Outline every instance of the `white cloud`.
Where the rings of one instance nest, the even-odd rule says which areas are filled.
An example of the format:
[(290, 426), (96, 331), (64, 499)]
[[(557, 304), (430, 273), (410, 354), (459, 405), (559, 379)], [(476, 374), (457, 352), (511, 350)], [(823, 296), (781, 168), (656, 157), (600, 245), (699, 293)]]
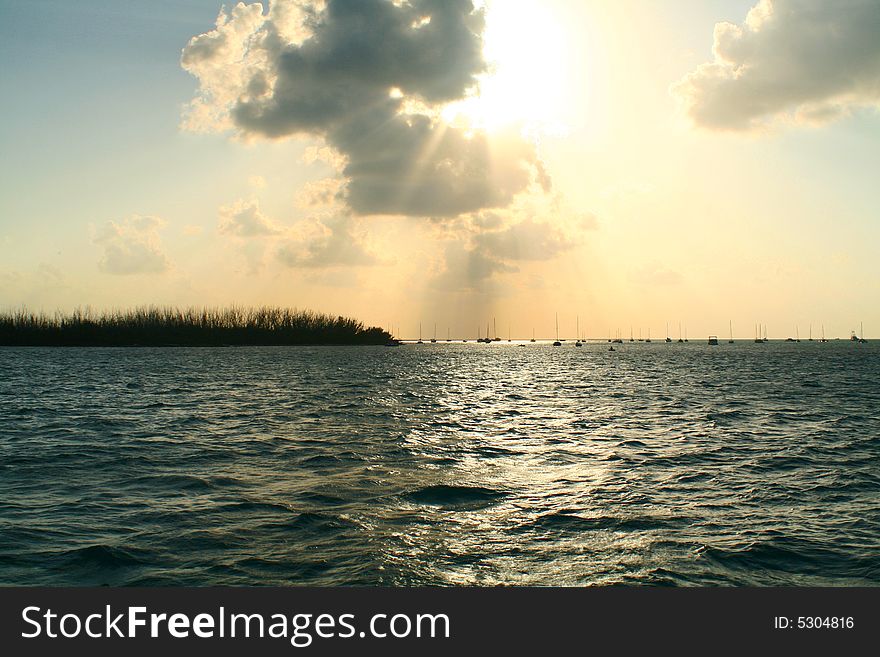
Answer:
[(103, 255), (99, 263), (99, 268), (106, 273), (122, 275), (139, 274), (155, 274), (167, 271), (171, 265), (162, 250), (159, 231), (166, 226), (166, 222), (158, 217), (134, 215), (119, 222), (108, 221), (92, 240), (103, 248)]
[(247, 238), (273, 236), (281, 233), (282, 229), (264, 215), (260, 209), (258, 201), (254, 200), (240, 200), (229, 206), (220, 207), (220, 217), (218, 228), (221, 233)]
[(289, 238), (280, 247), (277, 254), (278, 260), (287, 267), (311, 268), (373, 266), (384, 263), (368, 247), (365, 242), (365, 235), (359, 233), (356, 221), (344, 214), (327, 218), (314, 218), (300, 224), (296, 229), (296, 235)]
[(875, 0), (761, 0), (749, 13), (743, 24), (716, 23), (714, 34), (714, 61), (700, 66), (673, 86), (673, 93), (679, 97), (687, 114), (696, 125), (713, 130), (748, 130), (778, 119), (811, 124), (827, 122), (855, 108), (880, 105), (880, 3)]
[(264, 189), (267, 187), (267, 183), (264, 177), (260, 175), (253, 175), (248, 178), (248, 184), (252, 187), (256, 189)]

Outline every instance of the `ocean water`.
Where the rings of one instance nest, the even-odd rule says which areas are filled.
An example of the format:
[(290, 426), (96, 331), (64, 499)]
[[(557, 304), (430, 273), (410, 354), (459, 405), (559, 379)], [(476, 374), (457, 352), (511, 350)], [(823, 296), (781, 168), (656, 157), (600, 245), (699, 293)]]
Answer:
[(611, 353), (606, 345), (429, 344), (386, 347), (0, 349), (0, 585), (880, 585), (880, 343), (751, 343), (726, 344), (624, 344)]

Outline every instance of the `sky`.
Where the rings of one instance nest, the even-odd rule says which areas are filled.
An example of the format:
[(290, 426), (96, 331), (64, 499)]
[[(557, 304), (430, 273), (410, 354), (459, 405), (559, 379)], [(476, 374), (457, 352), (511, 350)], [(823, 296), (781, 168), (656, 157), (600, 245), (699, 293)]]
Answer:
[(692, 340), (712, 334), (752, 337), (756, 323), (766, 324), (769, 336), (848, 336), (851, 330), (880, 333), (880, 184), (880, 39), (880, 4), (872, 0), (618, 0), (327, 0), (226, 4), (213, 0), (0, 2), (0, 309), (124, 308), (139, 305), (283, 305), (357, 317), (403, 337), (444, 336), (473, 337), (492, 320), (502, 337), (554, 336), (557, 313), (562, 336), (623, 334), (677, 337), (679, 322)]

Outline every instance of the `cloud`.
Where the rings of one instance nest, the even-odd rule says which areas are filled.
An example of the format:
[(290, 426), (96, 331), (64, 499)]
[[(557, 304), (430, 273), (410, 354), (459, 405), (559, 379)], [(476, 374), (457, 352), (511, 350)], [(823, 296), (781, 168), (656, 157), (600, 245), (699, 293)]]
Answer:
[(357, 234), (355, 222), (349, 216), (340, 215), (328, 218), (315, 218), (302, 223), (298, 228), (299, 235), (285, 241), (278, 250), (277, 256), (279, 261), (288, 267), (311, 268), (370, 266), (382, 264), (381, 260), (367, 249), (364, 244), (362, 235)]
[(306, 183), (296, 196), (296, 204), (303, 208), (316, 209), (325, 208), (340, 210), (340, 202), (344, 201), (345, 186), (343, 181), (333, 178), (328, 178), (314, 181)]
[(484, 212), (469, 218), (468, 227), (470, 234), (465, 240), (452, 239), (445, 249), (445, 268), (438, 278), (442, 286), (477, 288), (497, 274), (514, 273), (519, 271), (518, 263), (525, 262), (548, 261), (582, 244), (584, 232), (596, 229), (596, 218), (590, 213), (554, 220), (539, 219), (533, 216), (507, 216), (493, 212)]
[[(548, 260), (580, 244), (580, 234), (568, 231), (547, 221), (539, 221), (531, 217), (504, 229), (478, 233), (473, 240), (476, 248), (488, 256), (502, 260), (527, 261), (539, 261)], [(595, 227), (592, 215), (586, 215), (592, 219), (585, 221), (579, 217), (576, 224), (581, 228), (591, 229)]]
[(714, 25), (714, 61), (701, 65), (673, 87), (673, 93), (679, 97), (686, 112), (697, 126), (714, 130), (749, 130), (780, 117), (802, 123), (824, 123), (861, 106), (877, 106), (880, 101), (880, 4), (875, 0), (848, 0), (842, 3), (823, 0), (762, 0), (750, 10), (744, 23), (740, 25), (724, 22)]
[(267, 187), (267, 183), (264, 177), (260, 175), (251, 175), (248, 179), (248, 184), (252, 187), (256, 189), (264, 189)]
[(272, 236), (280, 234), (283, 230), (261, 212), (258, 201), (254, 200), (245, 201), (240, 199), (230, 206), (221, 207), (219, 212), (220, 216), (218, 228), (221, 233), (247, 238)]
[(349, 211), (358, 215), (402, 215), (428, 217), (451, 217), (483, 209), (507, 207), (515, 196), (536, 182), (546, 189), (550, 184), (533, 145), (514, 133), (493, 136), (443, 122), (439, 111), (445, 104), (474, 94), (480, 76), (488, 70), (482, 54), (483, 11), (475, 8), (471, 0), (328, 0), (321, 2), (274, 0), (265, 15), (261, 4), (237, 5), (233, 10), (221, 12), (214, 30), (193, 38), (183, 51), (181, 65), (199, 80), (199, 90), (183, 122), (190, 129), (235, 130), (243, 137), (281, 138), (293, 135), (319, 137), (339, 155), (331, 159), (345, 177), (344, 201)]
[(470, 246), (460, 241), (454, 241), (447, 245), (444, 254), (445, 268), (435, 280), (435, 287), (446, 289), (474, 288), (480, 287), (497, 274), (518, 272), (518, 268), (488, 254), (481, 249)]
[(121, 275), (162, 273), (169, 269), (170, 263), (162, 251), (159, 231), (167, 225), (165, 221), (157, 217), (134, 215), (119, 222), (108, 221), (92, 240), (103, 248), (103, 255), (99, 263), (99, 268), (106, 273)]

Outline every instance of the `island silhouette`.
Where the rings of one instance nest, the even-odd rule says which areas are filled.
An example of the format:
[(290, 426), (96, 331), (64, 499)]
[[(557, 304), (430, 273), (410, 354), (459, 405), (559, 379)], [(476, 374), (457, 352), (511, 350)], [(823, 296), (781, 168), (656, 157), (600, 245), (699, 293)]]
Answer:
[(356, 319), (305, 310), (265, 306), (261, 307), (187, 308), (147, 306), (124, 310), (96, 311), (79, 308), (71, 312), (37, 313), (22, 309), (0, 313), (0, 346), (196, 346), (299, 345), (381, 345), (393, 340), (389, 332), (377, 327), (367, 327)]

